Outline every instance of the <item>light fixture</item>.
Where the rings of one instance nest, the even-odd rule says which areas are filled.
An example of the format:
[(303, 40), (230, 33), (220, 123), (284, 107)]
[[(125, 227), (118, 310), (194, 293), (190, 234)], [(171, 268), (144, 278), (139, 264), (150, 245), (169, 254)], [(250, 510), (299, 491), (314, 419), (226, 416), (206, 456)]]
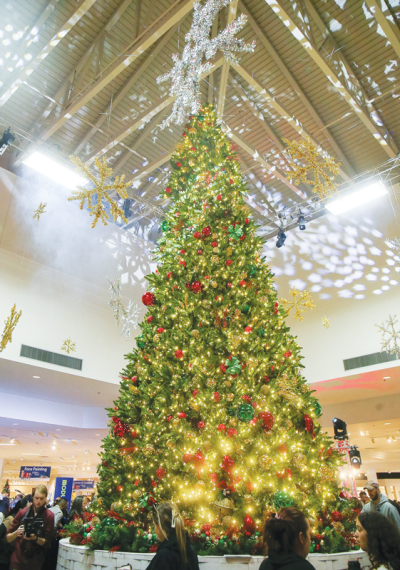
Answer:
[(0, 443), (0, 446), (14, 446), (17, 444), (13, 443)]
[(360, 467), (362, 463), (360, 451), (359, 452), (358, 446), (352, 446), (351, 445), (349, 454), (350, 456), (350, 460), (351, 464), (354, 469), (360, 469)]
[(391, 377), (387, 376), (382, 378), (385, 380), (388, 379), (391, 379)]
[(280, 230), (279, 228), (278, 238), (276, 243), (276, 247), (279, 248), (283, 246), (286, 240), (286, 235), (281, 228)]
[(303, 214), (302, 214), (300, 210), (299, 213), (300, 214), (298, 219), (299, 227), (300, 230), (304, 230), (306, 229), (305, 218)]
[(0, 141), (0, 156), (4, 154), (4, 153), (10, 145), (14, 142), (15, 138), (15, 137), (10, 131), (10, 127), (8, 127), (4, 132)]
[(359, 206), (385, 194), (387, 194), (387, 190), (381, 180), (376, 181), (364, 184), (359, 184), (355, 187), (356, 189), (350, 193), (332, 200), (325, 205), (326, 209), (335, 215), (341, 214), (349, 210)]
[(366, 434), (362, 431), (360, 431), (360, 435), (363, 436)]
[(333, 418), (332, 423), (333, 423), (334, 431), (334, 439), (343, 440), (348, 439), (347, 428), (347, 423), (342, 420), (338, 418)]
[(387, 422), (385, 423), (383, 424), (385, 425), (391, 425), (391, 422)]
[(16, 423), (11, 424), (17, 426), (20, 424)]
[(33, 376), (33, 378), (38, 379), (40, 379), (40, 376), (35, 376), (37, 375)]
[(75, 189), (77, 185), (84, 185), (89, 181), (75, 172), (71, 169), (66, 167), (61, 163), (51, 158), (47, 155), (36, 151), (27, 157), (23, 162), (23, 163), (58, 183), (71, 189)]

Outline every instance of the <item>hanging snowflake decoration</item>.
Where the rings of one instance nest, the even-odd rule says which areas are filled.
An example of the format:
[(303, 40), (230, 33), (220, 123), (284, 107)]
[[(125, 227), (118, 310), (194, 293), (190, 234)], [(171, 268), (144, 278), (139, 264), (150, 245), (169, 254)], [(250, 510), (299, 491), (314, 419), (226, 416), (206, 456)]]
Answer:
[(213, 20), (221, 8), (230, 4), (231, 0), (208, 0), (204, 6), (199, 2), (194, 2), (194, 14), (191, 28), (185, 36), (186, 43), (181, 60), (177, 54), (172, 55), (174, 66), (171, 71), (157, 78), (157, 84), (171, 79), (170, 95), (177, 97), (174, 103), (171, 115), (159, 126), (162, 130), (173, 122), (180, 125), (184, 123), (190, 113), (197, 114), (201, 107), (200, 82), (202, 75), (208, 73), (212, 67), (212, 63), (202, 63), (203, 59), (209, 60), (213, 58), (218, 50), (222, 51), (227, 62), (238, 65), (239, 61), (234, 52), (253, 52), (255, 48), (255, 40), (250, 44), (241, 39), (234, 37), (245, 25), (248, 17), (242, 14), (230, 24), (213, 39), (209, 38)]
[(0, 342), (0, 353), (5, 349), (6, 345), (12, 341), (12, 334), (22, 314), (22, 311), (18, 312), (16, 310), (16, 304), (12, 307), (10, 316), (5, 320), (5, 326)]
[(140, 313), (140, 308), (130, 300), (126, 309), (124, 306), (121, 297), (121, 285), (120, 278), (117, 277), (114, 282), (108, 278), (107, 279), (110, 285), (110, 299), (108, 304), (112, 309), (118, 325), (122, 322), (123, 326), (121, 333), (127, 340), (131, 335), (131, 328), (135, 329), (138, 325)]
[(67, 338), (63, 343), (60, 349), (68, 354), (71, 352), (75, 352), (76, 350), (76, 343), (74, 342), (69, 338)]
[(398, 263), (398, 265), (395, 269), (397, 273), (400, 273), (400, 240), (397, 236), (392, 239), (387, 239), (385, 240), (389, 247), (394, 250), (395, 254), (394, 260)]
[(387, 352), (394, 355), (398, 358), (400, 357), (400, 347), (398, 343), (400, 338), (400, 330), (396, 330), (395, 326), (398, 322), (396, 315), (392, 316), (389, 315), (389, 318), (380, 325), (374, 325), (379, 329), (382, 334), (381, 347), (381, 352)]
[[(72, 195), (68, 200), (80, 200), (80, 208), (82, 209), (87, 199), (90, 216), (95, 218), (91, 227), (94, 228), (100, 219), (104, 225), (107, 225), (108, 216), (103, 201), (109, 203), (111, 215), (115, 221), (120, 217), (126, 224), (128, 220), (125, 218), (123, 210), (118, 206), (116, 201), (110, 197), (110, 193), (115, 192), (123, 199), (128, 199), (127, 188), (132, 185), (132, 181), (125, 183), (125, 175), (121, 176), (115, 176), (112, 180), (113, 172), (112, 168), (107, 167), (107, 162), (104, 157), (102, 161), (96, 158), (94, 162), (99, 174), (98, 178), (92, 173), (88, 165), (84, 163), (78, 158), (70, 157), (78, 170), (83, 173), (85, 177), (93, 183), (93, 188), (85, 188), (78, 185), (77, 190), (73, 190)], [(93, 203), (93, 198), (96, 198), (96, 203)], [(105, 183), (108, 178), (110, 183)]]
[(285, 311), (289, 314), (291, 309), (295, 309), (295, 318), (301, 321), (304, 319), (303, 314), (307, 308), (311, 310), (316, 306), (313, 303), (309, 290), (308, 292), (307, 290), (301, 291), (294, 288), (288, 292), (292, 296), (292, 300), (281, 299), (281, 302), (284, 307)]
[[(313, 193), (317, 194), (321, 200), (330, 197), (336, 193), (337, 185), (334, 181), (339, 171), (340, 163), (335, 163), (332, 157), (321, 157), (317, 147), (308, 136), (303, 139), (296, 141), (283, 140), (288, 146), (285, 151), (288, 156), (290, 165), (294, 169), (286, 173), (287, 179), (292, 180), (298, 185), (301, 182), (311, 184)], [(307, 176), (308, 172), (312, 172), (312, 179)]]
[(34, 211), (33, 219), (35, 219), (39, 221), (41, 215), (46, 212), (44, 208), (48, 205), (45, 203), (40, 203), (39, 207), (35, 210)]
[(323, 326), (327, 329), (330, 328), (330, 324), (329, 319), (325, 316), (323, 317), (322, 318), (322, 322)]

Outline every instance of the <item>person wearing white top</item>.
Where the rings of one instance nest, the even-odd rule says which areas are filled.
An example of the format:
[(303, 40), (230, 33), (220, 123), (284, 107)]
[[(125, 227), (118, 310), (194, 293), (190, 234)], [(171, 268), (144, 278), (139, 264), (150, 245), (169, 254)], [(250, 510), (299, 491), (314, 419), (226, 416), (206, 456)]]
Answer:
[(357, 518), (356, 531), (356, 538), (358, 539), (361, 549), (367, 552), (373, 570), (400, 570), (400, 533), (395, 524), (386, 516), (377, 512), (361, 512)]
[(61, 521), (64, 515), (63, 510), (67, 507), (68, 503), (67, 499), (61, 498), (56, 505), (52, 507), (49, 509), (54, 515), (54, 519), (55, 523), (54, 524), (55, 528), (58, 528), (59, 524)]

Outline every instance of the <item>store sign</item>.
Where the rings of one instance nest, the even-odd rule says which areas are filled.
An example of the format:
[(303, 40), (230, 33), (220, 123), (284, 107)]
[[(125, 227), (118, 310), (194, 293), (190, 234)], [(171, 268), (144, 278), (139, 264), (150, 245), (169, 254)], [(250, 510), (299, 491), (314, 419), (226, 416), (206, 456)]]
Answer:
[(50, 479), (51, 467), (33, 466), (22, 466), (20, 469), (20, 479), (23, 480), (32, 479), (45, 481), (49, 481)]
[(70, 508), (71, 504), (73, 485), (73, 478), (61, 477), (57, 477), (55, 482), (55, 486), (54, 497), (55, 499), (59, 497), (64, 498), (68, 501), (68, 509)]
[(82, 480), (75, 480), (73, 484), (73, 489), (74, 491), (79, 490), (94, 489), (94, 481)]

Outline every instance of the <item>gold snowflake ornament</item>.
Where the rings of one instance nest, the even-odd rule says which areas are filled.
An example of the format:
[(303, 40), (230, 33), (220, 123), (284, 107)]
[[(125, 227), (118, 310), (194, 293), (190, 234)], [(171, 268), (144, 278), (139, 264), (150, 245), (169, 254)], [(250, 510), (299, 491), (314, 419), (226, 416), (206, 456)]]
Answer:
[[(319, 196), (322, 201), (336, 193), (337, 185), (334, 180), (339, 171), (340, 162), (336, 163), (331, 157), (322, 157), (318, 151), (317, 147), (308, 136), (298, 141), (290, 141), (284, 138), (283, 140), (288, 146), (285, 151), (289, 156), (289, 162), (293, 170), (286, 173), (286, 177), (290, 180), (294, 180), (297, 185), (301, 182), (310, 184), (313, 188), (312, 191)], [(310, 172), (314, 175), (310, 178), (306, 175)]]
[(67, 338), (63, 343), (61, 349), (63, 351), (67, 353), (68, 354), (71, 352), (75, 352), (76, 350), (76, 343), (74, 342), (69, 338)]
[(323, 317), (322, 318), (322, 322), (323, 326), (327, 329), (330, 328), (330, 323), (327, 317), (325, 316)]
[(35, 210), (34, 211), (33, 219), (35, 219), (39, 221), (41, 215), (46, 212), (44, 208), (48, 205), (45, 203), (40, 203), (39, 207)]
[(292, 296), (292, 300), (281, 299), (281, 302), (284, 307), (285, 311), (289, 314), (292, 309), (295, 309), (295, 318), (301, 321), (304, 319), (303, 314), (307, 308), (308, 309), (312, 310), (315, 306), (312, 300), (310, 292), (306, 290), (302, 291), (298, 290), (294, 287), (294, 288), (288, 292)]
[(18, 312), (16, 310), (16, 304), (12, 307), (10, 316), (5, 320), (5, 327), (1, 338), (0, 345), (0, 353), (4, 350), (7, 344), (12, 341), (12, 333), (16, 326), (22, 314), (22, 311)]
[[(110, 192), (116, 192), (122, 199), (128, 199), (127, 188), (132, 185), (132, 181), (125, 183), (125, 175), (119, 177), (117, 175), (113, 181), (106, 182), (113, 174), (112, 168), (107, 167), (107, 162), (104, 157), (102, 161), (97, 158), (94, 161), (99, 176), (97, 177), (92, 173), (88, 165), (83, 163), (80, 158), (70, 156), (71, 159), (79, 171), (95, 185), (90, 189), (79, 186), (77, 190), (73, 190), (72, 196), (68, 198), (69, 201), (76, 200), (80, 201), (81, 210), (87, 200), (91, 216), (95, 218), (91, 227), (94, 228), (100, 219), (106, 226), (108, 217), (105, 208), (103, 204), (103, 200), (110, 204), (110, 212), (115, 222), (119, 218), (123, 219), (126, 224), (128, 220), (124, 216), (124, 212), (110, 196)], [(93, 204), (93, 196), (97, 194), (97, 199), (96, 204)]]

